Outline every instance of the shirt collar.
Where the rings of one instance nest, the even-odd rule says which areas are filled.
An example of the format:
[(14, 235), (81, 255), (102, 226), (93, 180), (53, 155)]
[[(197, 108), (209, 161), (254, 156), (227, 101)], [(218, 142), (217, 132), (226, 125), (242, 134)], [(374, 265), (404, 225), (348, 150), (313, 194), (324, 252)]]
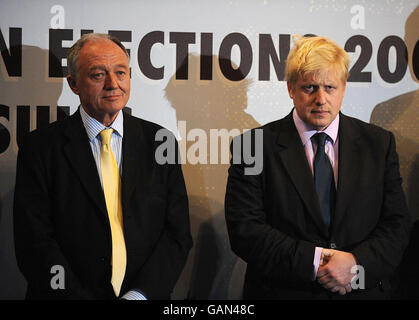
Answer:
[(119, 135), (123, 138), (123, 113), (121, 109), (118, 114), (116, 118), (110, 126), (106, 127), (101, 123), (94, 118), (88, 115), (82, 106), (80, 106), (80, 114), (90, 142), (91, 141), (96, 138), (99, 133), (103, 130), (107, 128), (112, 128)]
[(335, 144), (337, 140), (339, 125), (339, 112), (336, 117), (325, 130), (321, 131), (316, 131), (318, 130), (313, 129), (302, 120), (297, 113), (294, 107), (293, 114), (293, 119), (296, 127), (301, 139), (303, 146), (310, 140), (312, 136), (318, 132), (323, 132), (327, 134), (332, 141), (332, 144)]

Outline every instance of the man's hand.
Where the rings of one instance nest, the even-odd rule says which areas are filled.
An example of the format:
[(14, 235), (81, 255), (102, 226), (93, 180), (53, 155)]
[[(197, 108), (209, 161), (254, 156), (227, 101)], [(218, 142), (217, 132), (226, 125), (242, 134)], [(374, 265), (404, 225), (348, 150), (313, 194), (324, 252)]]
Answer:
[(342, 295), (348, 293), (352, 290), (351, 281), (354, 276), (351, 272), (351, 268), (356, 265), (355, 257), (351, 253), (335, 250), (327, 249), (323, 249), (320, 261), (320, 265), (317, 274), (317, 280), (323, 287), (332, 292), (338, 292)]

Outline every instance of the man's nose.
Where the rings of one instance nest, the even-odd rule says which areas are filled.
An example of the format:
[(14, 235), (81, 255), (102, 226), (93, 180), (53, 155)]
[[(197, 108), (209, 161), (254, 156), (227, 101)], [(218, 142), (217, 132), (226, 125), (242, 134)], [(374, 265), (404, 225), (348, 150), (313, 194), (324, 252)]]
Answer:
[(321, 88), (319, 88), (316, 93), (316, 97), (315, 101), (316, 105), (320, 106), (325, 104), (326, 102), (326, 96), (324, 90)]
[(116, 89), (118, 86), (117, 80), (115, 75), (111, 73), (109, 73), (106, 75), (105, 82), (105, 89), (109, 90)]

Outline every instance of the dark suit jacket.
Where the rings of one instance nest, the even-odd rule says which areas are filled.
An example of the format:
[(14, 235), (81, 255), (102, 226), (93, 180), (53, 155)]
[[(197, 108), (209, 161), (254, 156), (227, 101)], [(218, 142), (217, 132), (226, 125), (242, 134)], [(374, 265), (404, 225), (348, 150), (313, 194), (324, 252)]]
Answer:
[(226, 220), (232, 249), (240, 257), (248, 263), (243, 294), (244, 298), (263, 299), (292, 298), (326, 298), (335, 297), (312, 280), (314, 274), (313, 261), (316, 246), (352, 252), (365, 271), (366, 290), (358, 290), (343, 297), (348, 298), (376, 297), (380, 298), (387, 294), (388, 281), (399, 262), (409, 239), (410, 221), (402, 189), (394, 138), (390, 132), (347, 116), (340, 114), (339, 135), (339, 160), (336, 206), (330, 231), (323, 222), (312, 175), (298, 132), (294, 124), (291, 112), (287, 117), (259, 128), (263, 133), (263, 171), (257, 175), (244, 175), (245, 165), (232, 163), (229, 172), (225, 205)]
[[(111, 235), (104, 196), (85, 128), (78, 111), (70, 117), (29, 134), (20, 147), (18, 156), (14, 206), (14, 224), (16, 253), (18, 264), (28, 283), (27, 298), (54, 299), (108, 299), (115, 298), (111, 284)], [(192, 243), (190, 230), (187, 195), (180, 164), (158, 165), (155, 160), (155, 151), (160, 142), (155, 142), (155, 134), (162, 127), (124, 113), (122, 194), (124, 235), (127, 253), (127, 268), (120, 295), (132, 289), (139, 289), (150, 299), (164, 299), (168, 298), (183, 268)], [(55, 265), (63, 266), (65, 273), (65, 289), (51, 289), (50, 283), (53, 275), (50, 268)]]

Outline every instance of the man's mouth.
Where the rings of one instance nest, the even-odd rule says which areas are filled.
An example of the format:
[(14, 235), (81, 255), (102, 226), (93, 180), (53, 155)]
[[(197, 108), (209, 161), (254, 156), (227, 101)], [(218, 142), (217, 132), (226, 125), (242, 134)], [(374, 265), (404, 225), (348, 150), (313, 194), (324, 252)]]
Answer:
[(111, 95), (103, 96), (103, 99), (110, 101), (117, 100), (122, 96), (119, 94), (115, 94), (117, 95)]
[(329, 113), (328, 111), (324, 110), (312, 110), (311, 113), (318, 115), (325, 115)]

